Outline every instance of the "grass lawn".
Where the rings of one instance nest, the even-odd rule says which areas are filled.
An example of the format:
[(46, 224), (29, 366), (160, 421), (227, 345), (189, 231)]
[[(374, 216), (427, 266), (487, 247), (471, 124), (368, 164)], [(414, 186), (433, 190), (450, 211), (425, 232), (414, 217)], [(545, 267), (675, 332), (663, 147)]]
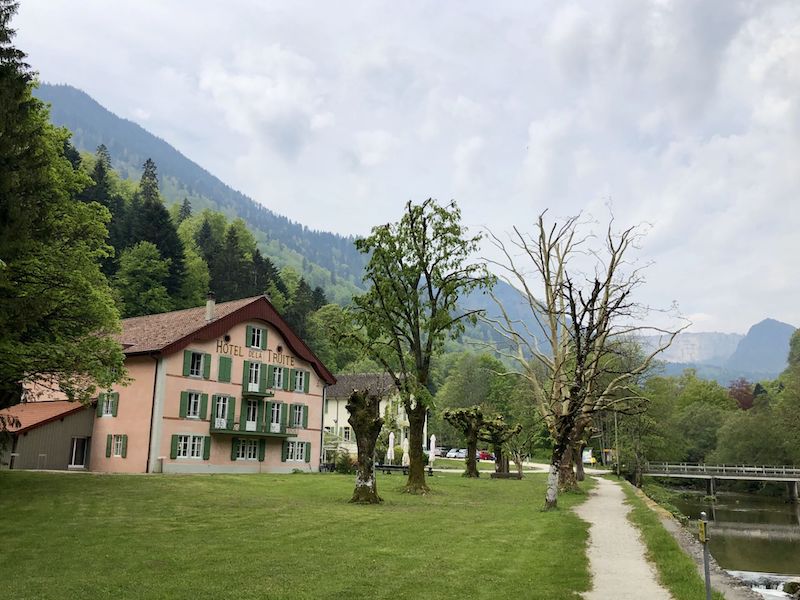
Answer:
[[(466, 463), (464, 459), (458, 459), (436, 458), (434, 461), (433, 468), (458, 469), (462, 471), (466, 471)], [(478, 461), (478, 470), (481, 471), (494, 472), (495, 468), (495, 463), (491, 461)], [(512, 462), (511, 469), (512, 471), (516, 468)]]
[[(632, 489), (630, 485), (623, 482), (622, 486), (628, 502), (633, 508), (628, 518), (642, 533), (642, 538), (647, 548), (649, 558), (656, 566), (661, 583), (668, 589), (676, 600), (693, 600), (706, 597), (704, 582), (698, 573), (693, 559), (686, 555), (672, 536), (662, 525), (658, 517)], [(716, 600), (724, 600), (724, 596), (715, 591), (712, 597)]]
[(405, 479), (396, 474), (379, 477), (379, 489), (385, 501), (380, 507), (347, 504), (353, 487), (353, 477), (328, 474), (266, 475), (157, 475), (141, 476), (41, 473), (0, 471), (0, 598), (28, 599), (67, 598), (190, 598), (195, 599), (302, 598), (460, 598), (526, 598), (549, 599), (574, 598), (590, 584), (585, 551), (588, 527), (566, 508), (586, 498), (581, 494), (559, 496), (560, 511), (541, 513), (545, 476), (530, 476), (520, 481), (463, 478), (457, 475), (437, 475), (429, 480), (433, 492), (425, 497), (409, 496), (398, 491)]

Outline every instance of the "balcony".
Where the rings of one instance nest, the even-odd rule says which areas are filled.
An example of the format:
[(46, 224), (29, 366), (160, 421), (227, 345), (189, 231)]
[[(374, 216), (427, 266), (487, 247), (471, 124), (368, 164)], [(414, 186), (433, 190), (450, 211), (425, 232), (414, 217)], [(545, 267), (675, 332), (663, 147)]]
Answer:
[(255, 384), (244, 382), (242, 385), (242, 397), (250, 397), (267, 398), (274, 397), (274, 391)]
[(296, 437), (298, 430), (296, 429), (287, 427), (280, 423), (263, 423), (247, 422), (243, 428), (239, 422), (230, 422), (225, 419), (217, 419), (211, 420), (210, 429), (211, 434), (220, 434), (251, 437), (268, 437), (285, 438)]

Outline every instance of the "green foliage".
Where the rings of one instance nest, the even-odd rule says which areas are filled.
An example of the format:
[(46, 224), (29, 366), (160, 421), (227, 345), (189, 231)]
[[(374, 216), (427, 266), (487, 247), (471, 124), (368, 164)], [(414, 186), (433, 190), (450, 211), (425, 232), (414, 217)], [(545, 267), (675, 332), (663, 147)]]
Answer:
[(718, 444), (710, 460), (718, 463), (771, 465), (792, 464), (792, 459), (783, 441), (791, 439), (796, 444), (796, 432), (789, 431), (780, 415), (768, 407), (757, 407), (745, 412), (738, 412), (730, 417), (718, 432)]
[(356, 470), (356, 463), (347, 450), (341, 450), (336, 454), (335, 467), (335, 471), (340, 474), (353, 474)]
[(162, 258), (156, 246), (149, 242), (143, 241), (130, 248), (123, 251), (120, 260), (120, 266), (115, 281), (123, 316), (130, 317), (165, 312), (171, 310), (172, 302), (166, 288), (166, 283), (169, 277), (169, 259)]
[(719, 430), (723, 426), (731, 412), (725, 410), (716, 404), (706, 404), (702, 402), (697, 402), (688, 405), (676, 415), (675, 424), (678, 430), (682, 432), (685, 443), (684, 448), (683, 461), (697, 463), (707, 462), (707, 456), (717, 447), (717, 438)]
[(24, 61), (24, 54), (12, 46), (9, 22), (16, 9), (15, 3), (1, 2), (0, 7), (0, 181), (0, 351), (0, 404), (18, 401), (20, 382), (38, 380), (66, 393), (69, 397), (86, 401), (96, 393), (96, 384), (104, 387), (121, 378), (124, 372), (121, 348), (110, 336), (118, 330), (118, 317), (107, 281), (100, 269), (100, 262), (111, 252), (106, 244), (108, 210), (96, 203), (81, 203), (75, 198), (91, 181), (76, 165), (68, 142), (69, 132), (50, 126), (46, 106), (31, 96), (33, 76)]

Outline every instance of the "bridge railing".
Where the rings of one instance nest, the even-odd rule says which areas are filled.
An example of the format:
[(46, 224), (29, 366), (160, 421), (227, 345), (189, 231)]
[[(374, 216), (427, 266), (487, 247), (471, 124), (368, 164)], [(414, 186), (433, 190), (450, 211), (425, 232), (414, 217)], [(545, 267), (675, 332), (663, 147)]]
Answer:
[(714, 465), (691, 463), (648, 462), (645, 466), (646, 473), (655, 473), (698, 475), (704, 474), (711, 475), (758, 475), (768, 477), (790, 477), (795, 476), (800, 477), (800, 468), (793, 466), (742, 465)]

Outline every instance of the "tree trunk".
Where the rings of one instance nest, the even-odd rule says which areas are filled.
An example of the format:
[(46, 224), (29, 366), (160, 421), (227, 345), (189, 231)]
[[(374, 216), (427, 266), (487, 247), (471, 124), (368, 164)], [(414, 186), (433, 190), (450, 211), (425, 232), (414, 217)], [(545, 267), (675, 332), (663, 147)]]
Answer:
[(476, 452), (477, 454), (478, 431), (470, 431), (466, 439), (467, 451), (467, 455), (465, 460), (466, 464), (466, 470), (463, 475), (464, 477), (475, 478), (479, 478), (480, 475), (477, 466)]
[(347, 409), (350, 414), (348, 421), (352, 427), (356, 438), (358, 460), (354, 491), (350, 503), (375, 504), (382, 502), (378, 494), (374, 466), (375, 446), (383, 424), (383, 419), (380, 418), (380, 398), (365, 391), (354, 390), (347, 402)]
[(495, 471), (498, 473), (508, 473), (508, 462), (504, 454), (502, 449), (502, 445), (497, 444), (493, 446), (493, 451), (495, 455)]
[(570, 491), (574, 491), (578, 489), (577, 481), (575, 472), (573, 468), (573, 448), (572, 444), (568, 444), (562, 453), (562, 457), (559, 463), (559, 489), (561, 492)]
[(405, 403), (407, 416), (409, 421), (409, 454), (410, 462), (408, 479), (403, 491), (407, 493), (418, 494), (425, 494), (430, 490), (426, 483), (424, 468), (423, 449), (424, 426), (427, 409), (423, 404), (417, 402), (413, 408), (410, 402)]
[(575, 455), (575, 461), (576, 481), (580, 482), (585, 480), (585, 475), (583, 461), (583, 451), (587, 444), (581, 443), (577, 448), (577, 452)]

